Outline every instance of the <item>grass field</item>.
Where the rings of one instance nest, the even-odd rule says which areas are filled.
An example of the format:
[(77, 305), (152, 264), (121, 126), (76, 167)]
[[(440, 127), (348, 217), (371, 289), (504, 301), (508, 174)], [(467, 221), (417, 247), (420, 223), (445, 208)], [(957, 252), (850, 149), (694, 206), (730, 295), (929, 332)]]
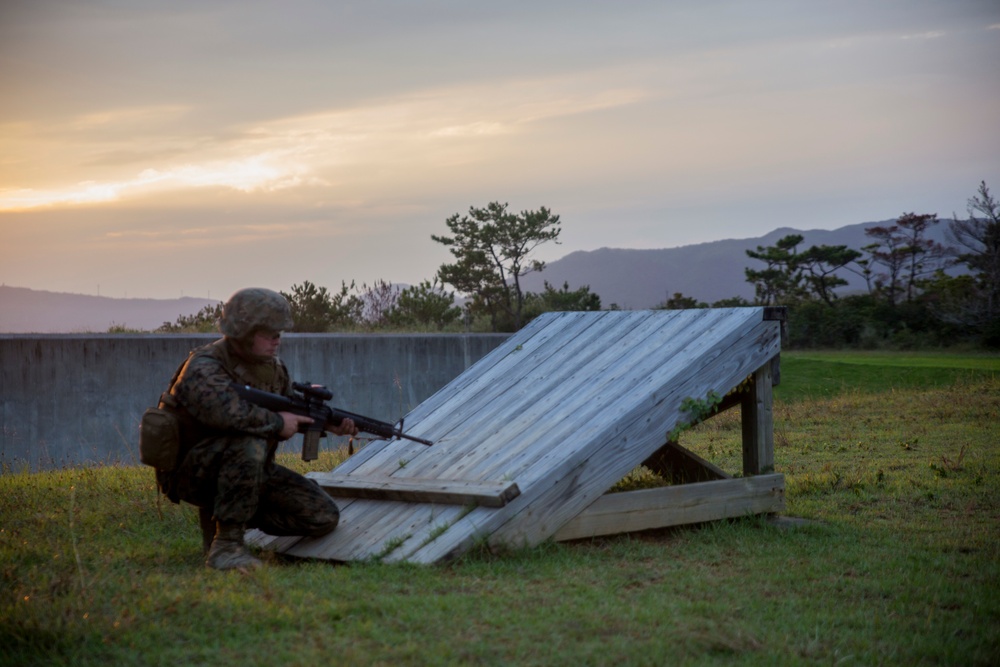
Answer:
[(791, 352), (781, 354), (782, 377), (780, 385), (774, 389), (776, 398), (787, 402), (805, 399), (827, 398), (846, 392), (879, 393), (911, 389), (924, 389), (948, 386), (957, 382), (1000, 377), (1000, 355), (978, 354), (953, 355), (945, 353), (875, 352)]
[[(477, 552), (447, 566), (424, 567), (359, 563), (296, 562), (265, 553), (265, 568), (250, 575), (209, 571), (202, 566), (194, 511), (157, 500), (149, 469), (115, 467), (0, 476), (0, 665), (630, 665), (701, 664), (992, 665), (1000, 661), (1000, 357), (785, 352), (775, 406), (776, 464), (786, 476), (788, 515), (811, 520), (791, 529), (757, 518), (491, 554)], [(715, 417), (682, 436), (682, 443), (733, 473), (740, 469), (739, 410)], [(328, 453), (311, 469), (330, 469), (335, 456)]]

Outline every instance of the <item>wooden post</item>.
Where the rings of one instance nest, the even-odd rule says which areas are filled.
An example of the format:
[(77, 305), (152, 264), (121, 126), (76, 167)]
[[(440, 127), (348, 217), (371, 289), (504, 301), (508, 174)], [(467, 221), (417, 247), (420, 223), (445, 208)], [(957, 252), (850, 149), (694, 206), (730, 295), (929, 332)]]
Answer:
[(755, 373), (751, 391), (742, 394), (741, 412), (743, 445), (743, 475), (747, 476), (772, 473), (774, 469), (772, 366), (770, 362), (760, 367)]

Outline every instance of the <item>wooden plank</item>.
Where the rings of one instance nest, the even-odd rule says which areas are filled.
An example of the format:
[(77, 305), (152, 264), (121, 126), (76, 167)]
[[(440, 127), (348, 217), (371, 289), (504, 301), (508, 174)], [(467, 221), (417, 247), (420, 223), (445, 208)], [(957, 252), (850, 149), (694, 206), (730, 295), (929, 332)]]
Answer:
[[(678, 420), (680, 404), (684, 396), (704, 396), (710, 389), (722, 394), (739, 384), (752, 369), (773, 355), (772, 347), (777, 345), (777, 328), (775, 323), (762, 323), (761, 328), (771, 332), (762, 338), (760, 330), (745, 331), (741, 337), (723, 339), (707, 358), (692, 363), (679, 381), (651, 393), (600, 437), (596, 438), (585, 454), (560, 466), (539, 465), (537, 471), (552, 468), (545, 477), (537, 480), (537, 490), (531, 486), (534, 481), (527, 475), (517, 477), (524, 493), (532, 492), (535, 507), (524, 516), (513, 517), (494, 532), (499, 540), (507, 539), (514, 544), (533, 544), (544, 539), (602, 494), (638, 462), (643, 460), (662, 444), (663, 435), (657, 425), (666, 421), (667, 429)], [(521, 508), (521, 503), (513, 503), (511, 507)]]
[[(686, 326), (656, 327), (655, 318), (646, 326), (638, 327), (634, 337), (623, 339), (620, 345), (607, 346), (586, 364), (574, 363), (572, 380), (551, 389), (533, 393), (522, 410), (511, 412), (501, 422), (503, 436), (510, 441), (494, 449), (495, 455), (472, 467), (460, 476), (471, 478), (497, 478), (506, 474), (521, 481), (521, 475), (527, 473), (534, 479), (547, 474), (547, 465), (535, 466), (539, 461), (553, 457), (564, 459), (571, 456), (574, 448), (589, 446), (596, 434), (611, 428), (648, 396), (673, 383), (684, 370), (684, 360), (692, 355), (696, 357), (712, 347), (713, 336), (740, 330), (738, 326), (726, 320), (723, 314), (706, 310), (687, 319)], [(661, 438), (672, 427), (663, 422)]]
[[(631, 388), (634, 402), (627, 401), (604, 415), (599, 425), (557, 423), (545, 429), (549, 438), (538, 445), (544, 455), (521, 475), (514, 475), (522, 489), (522, 496), (489, 516), (474, 512), (464, 519), (480, 533), (491, 534), (494, 542), (516, 546), (535, 544), (547, 538), (601, 495), (631, 469), (663, 444), (663, 429), (669, 429), (677, 418), (681, 399), (686, 396), (704, 396), (709, 389), (723, 394), (743, 381), (751, 372), (772, 357), (779, 349), (777, 322), (763, 322), (757, 309), (758, 325), (745, 327), (746, 313), (729, 320), (726, 335), (716, 338), (714, 344), (694, 356), (685, 358), (680, 376), (673, 375), (673, 369)], [(405, 555), (407, 561), (422, 563), (438, 562), (462, 551), (466, 537), (457, 531)], [(587, 444), (566, 456), (559, 446), (575, 436)], [(668, 377), (674, 378), (664, 386), (659, 381)]]
[[(348, 512), (342, 514), (341, 524), (332, 534), (319, 538), (304, 538), (284, 553), (297, 557), (347, 561), (377, 558), (392, 562), (406, 559), (399, 557), (404, 545), (415, 540), (424, 545), (453, 530), (466, 530), (469, 525), (464, 519), (471, 514), (499, 512), (503, 509), (479, 507), (470, 511), (468, 507), (427, 503), (409, 503), (397, 501), (381, 501), (358, 499), (352, 504)], [(475, 523), (469, 536), (470, 542), (478, 538), (479, 533), (475, 531)]]
[[(577, 383), (573, 379), (574, 373), (605, 353), (615, 342), (642, 330), (644, 322), (654, 319), (650, 312), (636, 313), (609, 313), (626, 317), (601, 317), (588, 324), (584, 320), (575, 328), (561, 328), (543, 340), (547, 343), (538, 350), (534, 349), (535, 340), (511, 356), (520, 366), (517, 373), (508, 372), (507, 377), (487, 378), (490, 387), (469, 401), (459, 394), (448, 407), (452, 422), (443, 436), (442, 443), (450, 446), (422, 453), (404, 469), (395, 474), (401, 476), (438, 476), (452, 478), (486, 478), (468, 476), (463, 469), (495, 457), (508, 458), (526, 444), (517, 427), (537, 432), (538, 417), (545, 414), (539, 406), (539, 396), (546, 397), (551, 405), (559, 406), (562, 393), (570, 392)], [(489, 436), (489, 446), (483, 447), (484, 436)], [(655, 324), (647, 324), (646, 329), (655, 330)]]
[[(568, 447), (595, 448), (637, 433), (659, 440), (661, 446), (666, 435), (682, 417), (680, 406), (685, 397), (703, 397), (711, 390), (721, 393), (729, 391), (729, 380), (718, 378), (714, 369), (720, 356), (717, 350), (724, 348), (733, 359), (741, 358), (752, 341), (740, 342), (749, 335), (739, 320), (709, 320), (710, 329), (693, 332), (690, 341), (681, 348), (635, 348), (633, 356), (618, 361), (612, 373), (600, 369), (597, 379), (584, 385), (574, 387), (570, 403), (578, 417), (573, 419), (534, 420), (532, 439), (540, 439), (540, 444), (530, 449), (530, 456), (519, 461), (521, 467), (502, 470), (487, 470), (483, 473), (495, 478), (507, 473), (524, 486), (550, 476), (556, 467), (569, 457)], [(608, 463), (625, 469), (597, 493), (601, 493), (656, 450), (651, 446), (631, 467), (621, 456)], [(600, 476), (615, 476), (611, 469), (603, 469)], [(539, 396), (539, 403), (546, 406), (550, 397)], [(581, 452), (582, 458), (589, 458), (593, 452)], [(538, 423), (544, 423), (547, 428), (539, 430)]]
[(395, 477), (350, 475), (331, 473), (320, 473), (309, 476), (333, 497), (340, 497), (468, 505), (472, 504), (490, 507), (502, 507), (521, 494), (515, 482), (490, 482), (421, 478), (399, 478)]
[[(523, 340), (521, 350), (497, 348), (491, 367), (459, 382), (464, 388), (456, 392), (451, 384), (436, 395), (432, 428), (450, 429), (462, 438), (442, 441), (408, 416), (406, 425), (443, 446), (407, 448), (404, 443), (373, 443), (370, 455), (349, 460), (354, 474), (392, 475), (394, 484), (424, 468), (437, 477), (468, 480), (516, 479), (522, 494), (501, 507), (476, 507), (357, 499), (349, 502), (342, 514), (342, 525), (328, 537), (299, 540), (287, 553), (338, 560), (364, 559), (377, 555), (389, 544), (400, 544), (385, 560), (436, 563), (488, 534), (512, 544), (530, 544), (546, 538), (589, 505), (632, 468), (663, 445), (664, 436), (679, 416), (679, 403), (685, 396), (702, 397), (710, 390), (725, 394), (778, 352), (777, 322), (762, 323), (761, 308), (633, 314), (611, 313), (561, 314)], [(399, 460), (437, 449), (434, 463), (413, 458), (403, 467)], [(412, 414), (427, 414), (420, 405)], [(485, 430), (471, 429), (477, 421)], [(382, 463), (368, 470), (377, 458)]]
[[(782, 347), (786, 346), (788, 342), (787, 307), (781, 306), (764, 307), (763, 316), (765, 320), (774, 320), (780, 322), (780, 327), (781, 343)], [(772, 386), (779, 386), (781, 380), (780, 355), (776, 355), (771, 361)]]
[(772, 366), (770, 362), (757, 369), (750, 391), (742, 395), (743, 399), (741, 410), (743, 442), (743, 474), (746, 476), (771, 473), (774, 469)]
[[(651, 441), (648, 446), (638, 438), (631, 440), (631, 432), (637, 428), (653, 433), (660, 444), (671, 424), (660, 419), (659, 410), (676, 410), (681, 400), (669, 397), (689, 387), (677, 377), (686, 375), (686, 358), (706, 356), (721, 363), (731, 363), (712, 352), (727, 341), (737, 341), (753, 334), (755, 318), (759, 324), (760, 312), (741, 308), (739, 312), (687, 311), (685, 320), (702, 323), (682, 338), (668, 330), (661, 337), (645, 338), (646, 345), (624, 345), (627, 361), (620, 355), (600, 357), (600, 364), (575, 368), (576, 376), (568, 395), (555, 400), (545, 392), (534, 397), (542, 409), (525, 426), (523, 436), (533, 443), (517, 469), (531, 478), (530, 490), (516, 473), (511, 475), (520, 484), (523, 495), (495, 515), (480, 509), (461, 520), (467, 529), (450, 531), (429, 542), (417, 535), (398, 552), (398, 559), (426, 563), (436, 562), (464, 549), (471, 535), (492, 533), (510, 522), (510, 545), (530, 544), (548, 537), (556, 528), (588, 504), (656, 449)], [(623, 433), (630, 436), (604, 458), (590, 460), (590, 452), (608, 443), (602, 434), (614, 441)], [(572, 419), (566, 417), (564, 401), (581, 409)], [(727, 386), (716, 391), (727, 391), (745, 378), (753, 364)], [(679, 338), (688, 339), (678, 349), (669, 344)], [(648, 448), (644, 455), (634, 450), (640, 449)], [(616, 476), (615, 468), (626, 465)], [(705, 379), (693, 380), (699, 387)]]
[(554, 533), (554, 540), (562, 541), (711, 521), (748, 515), (779, 512), (784, 509), (784, 476), (779, 473), (748, 478), (738, 478), (603, 495), (577, 516)]
[[(407, 474), (414, 476), (428, 476), (414, 470), (421, 465), (427, 465), (443, 457), (450, 460), (469, 452), (478, 455), (479, 440), (470, 441), (469, 437), (484, 433), (489, 424), (498, 421), (491, 417), (491, 411), (497, 410), (524, 392), (524, 387), (532, 386), (535, 377), (541, 374), (537, 369), (560, 351), (561, 347), (549, 344), (550, 339), (564, 336), (567, 330), (579, 332), (601, 325), (604, 318), (583, 318), (584, 313), (565, 313), (566, 317), (556, 318), (543, 316), (529, 324), (530, 336), (523, 330), (492, 352), (487, 364), (481, 360), (407, 416), (407, 427), (418, 421), (417, 427), (436, 443), (433, 447), (421, 449), (400, 444), (373, 450), (363, 457), (353, 457), (337, 469), (342, 472), (383, 473), (400, 459), (406, 459), (412, 466)], [(539, 319), (547, 325), (536, 324)]]
[[(341, 515), (342, 521), (337, 531), (319, 540), (305, 540), (288, 553), (312, 557), (328, 557), (339, 560), (367, 557), (379, 551), (383, 543), (422, 528), (435, 531), (447, 512), (447, 506), (421, 521), (416, 506), (396, 502), (357, 500)], [(521, 346), (521, 350), (510, 351), (511, 343), (494, 351), (492, 363), (472, 373), (480, 362), (448, 387), (461, 386), (461, 390), (451, 394), (446, 402), (449, 409), (435, 413), (451, 421), (467, 418), (465, 405), (455, 408), (455, 396), (494, 405), (503, 395), (481, 399), (483, 392), (510, 391), (509, 383), (519, 383), (524, 375), (532, 373), (532, 354), (544, 356), (552, 353), (544, 350), (534, 353), (533, 347), (547, 347), (547, 341), (564, 330), (585, 328), (578, 313), (559, 317), (552, 325), (527, 337), (520, 332), (513, 337), (514, 348)], [(334, 471), (353, 470), (352, 474), (364, 474), (358, 470), (381, 458), (382, 471), (400, 469), (399, 461), (421, 452), (421, 448), (407, 448), (396, 443), (375, 442), (368, 446), (377, 456), (362, 457), (356, 456)], [(454, 442), (439, 442), (434, 448), (436, 452), (446, 448), (448, 457), (462, 457), (464, 452), (456, 450)], [(433, 397), (440, 401), (450, 390), (446, 387)], [(422, 411), (424, 404), (407, 418), (409, 429), (413, 414)], [(405, 529), (407, 525), (415, 527), (413, 531)], [(481, 439), (471, 445), (482, 445)]]
[[(614, 431), (624, 434), (632, 427), (602, 413), (602, 407), (611, 407), (623, 401), (613, 412), (649, 411), (640, 405), (653, 406), (672, 402), (669, 396), (679, 391), (677, 401), (697, 385), (702, 392), (717, 374), (712, 369), (717, 363), (728, 370), (747, 369), (732, 378), (731, 386), (716, 386), (715, 391), (726, 391), (740, 382), (755, 366), (746, 367), (747, 360), (736, 343), (741, 338), (754, 338), (754, 326), (746, 319), (754, 314), (753, 310), (749, 312), (725, 313), (689, 313), (684, 316), (690, 323), (701, 322), (694, 328), (704, 330), (694, 337), (695, 346), (682, 345), (683, 354), (676, 348), (656, 344), (661, 339), (639, 346), (634, 340), (623, 347), (628, 351), (628, 362), (624, 363), (620, 354), (612, 358), (605, 358), (599, 367), (574, 368), (578, 376), (568, 383), (577, 394), (583, 393), (581, 419), (557, 422), (555, 429), (538, 429), (538, 419), (529, 425), (535, 460), (529, 463), (534, 474), (548, 478), (548, 470), (558, 485), (558, 490), (551, 489), (561, 497), (570, 497), (577, 482), (576, 470), (581, 464), (578, 458), (585, 456), (580, 447), (592, 447), (598, 432), (611, 426)], [(493, 516), (493, 512), (507, 512), (481, 508), (460, 519), (460, 525), (451, 526), (445, 534), (429, 539), (430, 535), (437, 535), (438, 521), (408, 522), (404, 511), (396, 515), (396, 520), (417, 527), (406, 546), (393, 553), (392, 559), (436, 562), (438, 554), (452, 553), (479, 534), (492, 532), (507, 516)], [(335, 549), (322, 548), (315, 554), (340, 559), (342, 554), (349, 554), (353, 557), (369, 557), (374, 551), (355, 551), (356, 542), (340, 539), (347, 536), (339, 530), (325, 539), (340, 546)], [(541, 517), (543, 523), (534, 528), (544, 532), (546, 526), (558, 527), (559, 516), (545, 516), (554, 506), (549, 502), (542, 502), (546, 507), (530, 507), (523, 518), (532, 524)], [(609, 480), (607, 486), (600, 480), (588, 479), (580, 498), (571, 497), (570, 505), (580, 502), (584, 508), (596, 495), (590, 495), (591, 489), (599, 495), (618, 479)], [(369, 512), (381, 503), (358, 501), (343, 518), (345, 529), (363, 519), (359, 517), (353, 517), (353, 511)], [(490, 450), (500, 446), (493, 437), (485, 441), (480, 437), (476, 442)], [(635, 418), (645, 423), (642, 428), (647, 429), (657, 421), (637, 414)], [(690, 368), (691, 359), (700, 359), (709, 353), (707, 368), (700, 362)], [(401, 534), (388, 524), (382, 534), (390, 537)], [(373, 512), (364, 519), (382, 522), (379, 512)], [(292, 552), (306, 551), (308, 544), (299, 543)], [(658, 433), (661, 445), (664, 431), (670, 426), (664, 423)], [(663, 385), (673, 388), (667, 395), (659, 394)], [(535, 400), (545, 400), (549, 396), (545, 392), (535, 395)], [(703, 371), (706, 376), (688, 380), (688, 374), (699, 375)], [(595, 412), (606, 419), (595, 422), (592, 418)], [(598, 370), (596, 383), (589, 370)], [(657, 369), (664, 365), (671, 367), (665, 373)], [(580, 391), (581, 385), (591, 391), (591, 395)], [(364, 531), (363, 538), (372, 537), (372, 531)], [(372, 543), (371, 550), (378, 550), (379, 544)], [(625, 451), (617, 451), (615, 456), (625, 456)], [(567, 511), (556, 502), (556, 510)], [(675, 337), (665, 332), (668, 342)], [(757, 340), (751, 340), (747, 345), (756, 346)], [(682, 375), (677, 387), (677, 372)], [(561, 451), (567, 444), (571, 445), (567, 451)], [(583, 441), (582, 446), (571, 441)], [(414, 551), (421, 552), (411, 559)], [(705, 337), (707, 331), (716, 333)], [(590, 468), (584, 461), (583, 468)], [(553, 496), (546, 494), (548, 501)], [(720, 337), (722, 331), (728, 332)]]
[[(409, 448), (394, 444), (361, 466), (340, 466), (335, 472), (349, 471), (353, 474), (389, 474), (399, 479), (411, 476), (474, 479), (491, 479), (489, 474), (469, 474), (474, 467), (481, 468), (486, 461), (498, 459), (496, 467), (501, 468), (523, 448), (530, 447), (537, 437), (539, 421), (544, 418), (545, 412), (538, 412), (538, 395), (545, 396), (552, 407), (559, 408), (560, 391), (572, 393), (575, 385), (572, 376), (587, 359), (604, 354), (618, 340), (624, 339), (618, 347), (627, 350), (634, 349), (636, 341), (632, 339), (646, 321), (646, 336), (662, 328), (665, 322), (676, 317), (676, 313), (600, 313), (598, 317), (580, 318), (561, 318), (552, 322), (564, 324), (513, 347), (523, 347), (509, 355), (510, 368), (503, 368), (503, 376), (490, 378), (470, 401), (463, 393), (455, 394), (445, 413), (457, 424), (431, 448)], [(520, 424), (530, 437), (524, 437), (516, 429), (514, 414), (519, 414)], [(576, 322), (576, 327), (567, 327), (563, 320)], [(491, 478), (505, 477), (503, 471)], [(405, 458), (406, 466), (398, 465)]]
[[(514, 356), (513, 352), (522, 350), (526, 347), (533, 348), (544, 346), (547, 339), (563, 328), (575, 328), (583, 317), (581, 313), (562, 313), (570, 317), (554, 317), (556, 313), (547, 313), (536, 318), (523, 328), (511, 336), (506, 342), (489, 353), (470, 367), (457, 378), (423, 402), (412, 413), (424, 419), (432, 416), (450, 401), (457, 392), (467, 396), (476, 394), (483, 389), (491, 387), (495, 378), (508, 376), (513, 366), (523, 365), (523, 356)], [(450, 417), (450, 409), (445, 408), (443, 414)]]
[(334, 532), (319, 538), (305, 538), (286, 550), (287, 554), (302, 558), (318, 558), (341, 561), (363, 560), (377, 554), (379, 537), (395, 531), (406, 517), (411, 519), (416, 515), (427, 512), (440, 505), (410, 503), (398, 501), (377, 501), (355, 498), (350, 505), (341, 512), (339, 524)]

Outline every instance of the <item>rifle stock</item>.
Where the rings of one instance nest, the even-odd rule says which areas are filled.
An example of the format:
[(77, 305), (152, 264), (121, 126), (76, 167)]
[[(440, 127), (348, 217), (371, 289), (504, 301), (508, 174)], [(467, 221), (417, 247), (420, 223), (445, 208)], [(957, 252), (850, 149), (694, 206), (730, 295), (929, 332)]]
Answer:
[(234, 389), (243, 400), (275, 412), (285, 412), (310, 417), (314, 423), (301, 425), (300, 430), (304, 435), (302, 459), (308, 461), (318, 459), (319, 439), (327, 428), (340, 426), (344, 419), (351, 419), (359, 431), (388, 439), (395, 438), (406, 439), (426, 445), (433, 445), (431, 441), (406, 434), (402, 429), (402, 423), (398, 426), (362, 415), (353, 413), (327, 405), (325, 401), (332, 399), (332, 392), (324, 386), (315, 386), (309, 383), (293, 383), (292, 388), (301, 397), (288, 397), (255, 389), (249, 386), (233, 383)]

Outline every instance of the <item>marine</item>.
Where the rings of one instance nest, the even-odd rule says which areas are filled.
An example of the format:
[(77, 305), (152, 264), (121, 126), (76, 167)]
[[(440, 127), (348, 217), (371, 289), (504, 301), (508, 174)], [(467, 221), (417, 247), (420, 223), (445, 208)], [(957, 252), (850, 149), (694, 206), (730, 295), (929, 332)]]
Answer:
[[(161, 490), (174, 502), (184, 501), (198, 507), (206, 566), (220, 570), (249, 570), (262, 565), (247, 549), (243, 538), (248, 527), (273, 535), (323, 536), (336, 529), (340, 513), (333, 499), (313, 481), (274, 462), (277, 445), (295, 434), (310, 418), (285, 412), (274, 412), (241, 400), (231, 386), (234, 382), (272, 393), (291, 396), (291, 382), (287, 368), (277, 355), (282, 332), (293, 328), (291, 308), (282, 294), (263, 288), (247, 288), (235, 292), (223, 306), (219, 326), (223, 338), (192, 351), (161, 398), (160, 407), (175, 413), (179, 423), (179, 452), (175, 470), (157, 470), (157, 480)], [(352, 420), (346, 418), (338, 427), (327, 429), (338, 435), (354, 435), (358, 432)]]

